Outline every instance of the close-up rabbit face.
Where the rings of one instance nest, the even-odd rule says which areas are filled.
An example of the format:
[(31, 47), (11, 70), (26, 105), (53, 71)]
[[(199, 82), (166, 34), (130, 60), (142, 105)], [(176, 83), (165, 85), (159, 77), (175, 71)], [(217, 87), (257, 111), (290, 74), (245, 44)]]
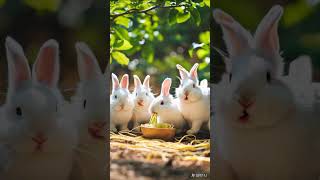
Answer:
[(258, 27), (254, 38), (236, 21), (229, 15), (220, 10), (214, 11), (214, 16), (217, 23), (221, 25), (224, 34), (224, 38), (230, 57), (225, 60), (227, 71), (229, 77), (225, 79), (225, 91), (230, 95), (225, 95), (223, 99), (221, 109), (226, 119), (231, 120), (234, 125), (242, 127), (264, 127), (271, 126), (282, 119), (288, 118), (293, 109), (293, 105), (292, 94), (288, 87), (278, 80), (281, 67), (281, 58), (279, 54), (279, 43), (277, 29), (277, 25), (282, 13), (282, 8), (278, 6), (274, 6), (264, 18)]
[(102, 73), (96, 58), (93, 53), (90, 49), (86, 44), (82, 42), (78, 42), (75, 47), (77, 51), (78, 59), (78, 68), (80, 80), (80, 83), (77, 91), (76, 100), (78, 104), (78, 108), (81, 118), (84, 119), (81, 130), (81, 134), (88, 138), (90, 137), (96, 139), (103, 139), (106, 135), (106, 127), (108, 112), (107, 114), (109, 99), (107, 92), (107, 80), (106, 76)]
[(199, 85), (199, 82), (197, 73), (197, 69), (199, 65), (197, 63), (191, 68), (190, 72), (189, 72), (181, 66), (179, 65), (177, 65), (180, 75), (180, 86), (176, 90), (177, 97), (179, 98), (181, 102), (186, 103), (192, 103), (197, 101), (201, 99), (202, 97), (202, 91)]
[(150, 77), (151, 76), (147, 75), (144, 80), (143, 85), (141, 82), (138, 76), (134, 75), (134, 82), (135, 88), (132, 94), (133, 94), (134, 97), (135, 109), (147, 109), (154, 98), (153, 92), (152, 94), (151, 90), (150, 85), (149, 86)]
[(170, 95), (171, 80), (170, 78), (166, 78), (163, 82), (161, 88), (161, 95), (160, 95), (151, 103), (149, 111), (151, 113), (164, 114), (169, 111), (172, 110), (173, 103), (173, 98), (171, 94)]
[(131, 96), (131, 95), (128, 89), (129, 83), (129, 77), (127, 74), (123, 75), (122, 79), (120, 84), (119, 81), (116, 75), (114, 74), (112, 74), (112, 78), (113, 88), (112, 93), (110, 97), (110, 102), (112, 110), (116, 111), (117, 112), (125, 112), (130, 111), (132, 110), (132, 106), (130, 102)]
[(8, 129), (7, 140), (12, 148), (17, 152), (29, 152), (54, 150), (57, 144), (64, 142), (57, 139), (56, 135), (58, 133), (59, 120), (61, 119), (61, 115), (59, 107), (63, 102), (62, 96), (56, 88), (59, 75), (59, 64), (58, 59), (59, 53), (57, 41), (50, 40), (45, 43), (40, 50), (36, 61), (33, 67), (33, 73), (31, 78), (30, 69), (22, 48), (16, 41), (9, 37), (6, 40), (6, 45), (9, 73), (9, 83), (8, 94), (5, 106), (5, 118), (7, 119)]

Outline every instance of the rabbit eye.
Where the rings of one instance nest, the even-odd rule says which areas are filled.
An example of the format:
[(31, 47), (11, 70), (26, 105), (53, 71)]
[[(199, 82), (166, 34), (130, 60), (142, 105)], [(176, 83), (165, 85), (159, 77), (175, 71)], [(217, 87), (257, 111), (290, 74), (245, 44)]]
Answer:
[(117, 99), (117, 95), (115, 95), (114, 98)]
[(86, 106), (86, 102), (88, 101), (84, 100), (83, 103), (83, 107), (85, 110)]
[(22, 111), (20, 107), (17, 107), (16, 110), (16, 115), (21, 116), (22, 116)]
[(138, 93), (136, 93), (136, 96), (138, 96)]
[(232, 73), (230, 73), (229, 76), (229, 82), (231, 82), (232, 77)]
[(270, 83), (271, 81), (271, 76), (270, 72), (267, 72), (266, 78), (267, 76), (267, 82)]
[(163, 105), (164, 105), (164, 102), (162, 100), (160, 104)]
[(148, 93), (146, 93), (146, 96), (148, 96)]
[(194, 83), (193, 86), (194, 89), (196, 87)]

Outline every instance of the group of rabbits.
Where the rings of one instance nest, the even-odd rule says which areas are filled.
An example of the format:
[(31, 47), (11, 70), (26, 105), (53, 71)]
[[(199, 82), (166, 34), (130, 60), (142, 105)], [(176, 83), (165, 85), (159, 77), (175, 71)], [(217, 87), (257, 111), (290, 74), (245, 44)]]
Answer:
[(214, 179), (225, 180), (316, 180), (320, 177), (320, 132), (319, 83), (312, 82), (312, 71), (311, 60), (306, 56), (302, 56), (291, 62), (289, 74), (284, 76), (284, 67), (279, 50), (278, 23), (283, 13), (283, 8), (276, 4), (267, 14), (259, 24), (256, 32), (253, 36), (231, 16), (219, 9), (215, 9), (213, 14), (216, 23), (222, 27), (223, 36), (229, 55), (224, 57), (226, 72), (218, 84), (212, 84), (213, 92), (212, 99), (214, 116), (213, 120), (214, 152)]
[(80, 81), (76, 91), (76, 95), (72, 97), (70, 102), (65, 100), (57, 86), (59, 77), (59, 44), (54, 40), (48, 40), (41, 47), (31, 72), (28, 61), (24, 54), (23, 48), (11, 37), (7, 37), (5, 43), (8, 65), (8, 90), (5, 104), (1, 107), (0, 122), (0, 179), (11, 180), (23, 179), (30, 180), (80, 180), (105, 179), (107, 175), (106, 127), (107, 122), (109, 98), (106, 76), (101, 71), (95, 56), (86, 44), (82, 42), (76, 43), (75, 47), (77, 54), (77, 58)]
[[(199, 81), (197, 71), (199, 64), (195, 63), (189, 72), (179, 64), (176, 65), (180, 75), (180, 86), (176, 88), (176, 99), (170, 94), (171, 82), (171, 78), (166, 78), (162, 83), (161, 90), (161, 94), (155, 98), (152, 92), (149, 84), (150, 80), (150, 75), (146, 76), (142, 85), (138, 76), (134, 75), (134, 89), (131, 94), (128, 88), (129, 86), (129, 77), (127, 74), (123, 75), (120, 82), (115, 74), (112, 74), (112, 82), (113, 84), (112, 93), (110, 97), (110, 111), (111, 117), (110, 124), (110, 129), (115, 132), (119, 129), (124, 130), (128, 129), (128, 124), (131, 119), (134, 123), (134, 128), (150, 120), (151, 114), (156, 113), (158, 117), (157, 121), (160, 123), (166, 123), (173, 124), (178, 133), (196, 134), (204, 124), (204, 129), (208, 129), (210, 116), (210, 89), (208, 86), (206, 78), (200, 82)], [(188, 130), (185, 128), (189, 126)]]

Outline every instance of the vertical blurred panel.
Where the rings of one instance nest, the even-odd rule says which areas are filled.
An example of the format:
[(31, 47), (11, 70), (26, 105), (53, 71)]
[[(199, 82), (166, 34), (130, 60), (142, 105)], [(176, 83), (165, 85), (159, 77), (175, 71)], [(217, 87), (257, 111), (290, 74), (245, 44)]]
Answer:
[(109, 127), (109, 88), (110, 84), (108, 80), (109, 48), (109, 25), (107, 17), (109, 10), (107, 1), (83, 0), (43, 0), (39, 1), (27, 0), (0, 0), (0, 7), (0, 72), (0, 119), (1, 123), (0, 152), (0, 179), (40, 179), (76, 179), (83, 180), (98, 179), (106, 179), (109, 175), (109, 142), (109, 135), (108, 131)]

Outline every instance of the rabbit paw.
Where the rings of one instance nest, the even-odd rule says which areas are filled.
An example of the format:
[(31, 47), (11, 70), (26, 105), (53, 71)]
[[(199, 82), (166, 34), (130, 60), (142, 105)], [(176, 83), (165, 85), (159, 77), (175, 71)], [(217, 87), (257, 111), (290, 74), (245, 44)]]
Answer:
[(197, 133), (198, 131), (191, 129), (186, 132), (188, 135), (192, 135)]

